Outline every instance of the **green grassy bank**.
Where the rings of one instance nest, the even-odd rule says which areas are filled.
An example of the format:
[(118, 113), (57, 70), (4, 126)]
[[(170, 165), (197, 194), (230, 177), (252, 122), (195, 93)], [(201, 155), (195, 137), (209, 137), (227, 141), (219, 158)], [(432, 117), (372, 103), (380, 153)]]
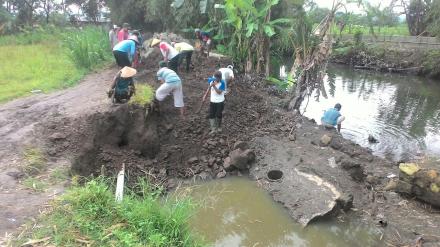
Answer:
[(191, 234), (188, 225), (188, 219), (196, 206), (187, 198), (162, 198), (159, 190), (152, 190), (148, 183), (142, 181), (133, 189), (125, 193), (125, 197), (121, 203), (115, 202), (114, 189), (108, 182), (101, 179), (95, 179), (82, 186), (75, 186), (69, 189), (65, 194), (54, 201), (51, 210), (47, 211), (38, 221), (37, 227), (22, 235), (20, 239), (13, 242), (12, 246), (20, 246), (25, 243), (37, 242), (42, 245), (69, 246), (146, 246), (157, 247), (161, 246), (190, 247), (202, 246), (197, 238)]
[(54, 90), (68, 87), (73, 85), (91, 70), (101, 67), (110, 61), (111, 57), (111, 53), (108, 45), (106, 32), (96, 27), (89, 27), (82, 30), (76, 29), (63, 30), (55, 29), (42, 29), (26, 32), (13, 36), (5, 36), (0, 38), (0, 52), (2, 59), (0, 59), (0, 103), (8, 101), (19, 97), (26, 96), (39, 91), (46, 93)]

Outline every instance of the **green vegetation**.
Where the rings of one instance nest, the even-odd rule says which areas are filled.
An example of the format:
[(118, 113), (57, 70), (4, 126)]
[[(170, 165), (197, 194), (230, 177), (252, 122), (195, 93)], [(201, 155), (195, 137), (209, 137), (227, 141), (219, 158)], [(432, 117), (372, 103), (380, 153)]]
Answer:
[(100, 67), (110, 59), (111, 54), (107, 45), (107, 39), (104, 31), (95, 27), (90, 27), (82, 30), (75, 29), (65, 30), (51, 28), (45, 29), (37, 29), (33, 31), (25, 31), (19, 34), (15, 35), (4, 36), (0, 38), (0, 52), (4, 58), (0, 62), (0, 102), (4, 102), (19, 97), (29, 95), (33, 91), (46, 93), (54, 90), (68, 87), (73, 85), (86, 74), (89, 70)]
[(135, 93), (130, 100), (130, 104), (135, 104), (140, 106), (144, 106), (149, 103), (153, 100), (154, 94), (152, 87), (148, 85), (144, 84), (137, 84), (135, 85), (136, 91)]
[(23, 180), (22, 184), (27, 188), (33, 190), (37, 192), (43, 192), (48, 186), (48, 184), (44, 181), (40, 180), (42, 179), (31, 177), (29, 177), (24, 180)]
[(46, 170), (47, 166), (46, 160), (41, 150), (37, 148), (27, 147), (29, 148), (26, 148), (23, 154), (25, 162), (25, 163), (22, 167), (22, 171), (24, 172), (26, 176), (30, 176), (37, 175)]
[(67, 47), (69, 56), (76, 65), (81, 68), (90, 69), (94, 68), (101, 63), (110, 60), (111, 54), (108, 42), (107, 34), (101, 29), (88, 27), (80, 31), (66, 32), (63, 36), (63, 44)]
[(60, 246), (76, 246), (84, 244), (94, 246), (149, 246), (153, 247), (166, 246), (186, 246), (191, 247), (202, 246), (199, 242), (190, 232), (188, 226), (188, 220), (195, 206), (188, 198), (161, 198), (159, 190), (154, 190), (143, 180), (131, 191), (127, 192), (121, 203), (115, 202), (113, 188), (104, 179), (99, 178), (86, 183), (83, 187), (72, 187), (62, 196), (52, 203), (54, 208), (40, 218), (39, 227), (28, 233), (13, 243), (18, 246), (28, 240), (24, 238), (37, 239), (43, 239), (44, 244)]
[[(362, 25), (351, 25), (343, 29), (342, 34), (341, 32), (342, 35), (347, 34), (355, 34), (359, 32), (364, 33), (362, 34), (367, 35), (371, 33), (371, 28), (373, 28), (374, 32), (374, 34), (378, 36), (389, 35), (405, 36), (409, 35), (409, 31), (407, 25), (405, 24), (398, 24), (400, 25), (392, 26), (385, 26), (381, 27), (379, 26), (375, 26), (371, 27)], [(338, 26), (337, 25), (333, 25), (332, 29), (332, 33), (339, 34), (340, 30)]]

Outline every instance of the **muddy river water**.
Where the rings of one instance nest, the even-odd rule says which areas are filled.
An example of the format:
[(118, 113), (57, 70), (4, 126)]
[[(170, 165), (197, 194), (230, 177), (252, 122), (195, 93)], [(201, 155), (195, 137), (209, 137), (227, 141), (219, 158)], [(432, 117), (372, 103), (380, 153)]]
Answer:
[(368, 227), (361, 222), (344, 222), (334, 221), (315, 223), (304, 229), (298, 224), (294, 223), (285, 210), (278, 204), (274, 202), (267, 192), (257, 186), (256, 182), (243, 178), (229, 178), (196, 185), (185, 188), (185, 190), (191, 190), (191, 195), (200, 206), (196, 213), (191, 220), (191, 225), (196, 233), (204, 237), (209, 245), (217, 247), (223, 246), (232, 247), (241, 246), (245, 247), (268, 246), (274, 246), (281, 247), (285, 246), (306, 247), (380, 246), (380, 231), (374, 227)]
[[(396, 161), (410, 159), (423, 154), (440, 157), (440, 83), (421, 77), (399, 75), (360, 70), (354, 70), (346, 67), (331, 65), (325, 79), (325, 87), (328, 98), (320, 96), (318, 101), (313, 97), (305, 100), (302, 106), (302, 111), (306, 110), (304, 115), (315, 120), (319, 123), (324, 110), (334, 106), (338, 102), (342, 104), (341, 112), (346, 118), (342, 125), (341, 135), (365, 147), (371, 148), (376, 155)], [(373, 135), (379, 142), (375, 144), (369, 143), (367, 139), (369, 134)]]

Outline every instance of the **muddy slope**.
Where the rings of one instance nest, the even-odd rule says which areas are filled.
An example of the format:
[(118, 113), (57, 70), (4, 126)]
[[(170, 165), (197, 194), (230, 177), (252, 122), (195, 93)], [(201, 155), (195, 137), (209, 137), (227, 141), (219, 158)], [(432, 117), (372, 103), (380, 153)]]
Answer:
[[(408, 198), (403, 198), (396, 194), (382, 191), (387, 182), (386, 176), (391, 172), (396, 173), (398, 169), (391, 163), (373, 156), (366, 150), (331, 133), (319, 129), (315, 123), (286, 111), (284, 107), (286, 103), (281, 94), (265, 87), (260, 77), (238, 77), (236, 85), (227, 96), (223, 133), (212, 136), (208, 135), (207, 104), (197, 113), (202, 95), (207, 86), (206, 78), (213, 74), (215, 66), (219, 63), (226, 65), (228, 61), (215, 58), (197, 58), (195, 62), (195, 70), (188, 74), (182, 73), (185, 98), (188, 113), (184, 121), (179, 118), (170, 98), (160, 104), (159, 112), (129, 105), (111, 106), (105, 96), (104, 92), (115, 70), (108, 70), (99, 75), (92, 75), (78, 87), (48, 96), (41, 96), (15, 101), (0, 107), (0, 120), (15, 119), (14, 123), (0, 132), (6, 141), (2, 148), (2, 173), (20, 163), (20, 153), (15, 150), (25, 143), (38, 144), (45, 152), (52, 164), (67, 160), (75, 173), (85, 176), (103, 174), (114, 175), (123, 163), (126, 167), (128, 182), (133, 183), (140, 177), (145, 177), (168, 188), (176, 186), (176, 179), (192, 178), (207, 179), (242, 174), (237, 171), (225, 171), (224, 160), (232, 152), (237, 141), (247, 141), (257, 153), (257, 162), (251, 170), (251, 175), (277, 198), (277, 193), (290, 193), (290, 191), (272, 191), (265, 172), (277, 162), (281, 169), (295, 168), (301, 171), (315, 174), (332, 184), (345, 194), (352, 195), (355, 210), (349, 212), (374, 224), (380, 219), (386, 219), (388, 225), (383, 229), (386, 238), (392, 241), (409, 242), (421, 234), (429, 235), (431, 244), (435, 243), (440, 221), (439, 213), (423, 204)], [(160, 54), (152, 55), (136, 80), (141, 83), (147, 83), (157, 88), (155, 73)], [(5, 213), (22, 219), (13, 225), (3, 226), (2, 231), (10, 231), (28, 216), (36, 214), (37, 210), (20, 211), (8, 203)], [(319, 140), (323, 134), (335, 135), (334, 142), (328, 147), (318, 147)], [(17, 190), (18, 185), (13, 185), (13, 191), (2, 191), (0, 197), (7, 195), (18, 195), (24, 198), (28, 196), (27, 191)], [(305, 201), (292, 202), (279, 200), (289, 210), (295, 210), (296, 204), (307, 205)], [(264, 160), (275, 154), (274, 150), (287, 150), (277, 159)], [(334, 157), (338, 166), (334, 168), (328, 166), (328, 159)], [(302, 194), (310, 194), (307, 188), (296, 187)], [(394, 239), (397, 231), (400, 239)], [(6, 155), (13, 152), (13, 156)]]

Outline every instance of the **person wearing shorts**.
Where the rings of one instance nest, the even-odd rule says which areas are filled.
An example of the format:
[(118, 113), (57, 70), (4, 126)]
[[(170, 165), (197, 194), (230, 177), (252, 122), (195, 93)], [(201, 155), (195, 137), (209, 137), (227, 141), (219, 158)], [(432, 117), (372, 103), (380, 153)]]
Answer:
[(180, 115), (183, 119), (184, 115), (184, 105), (183, 96), (182, 83), (180, 77), (176, 73), (176, 72), (168, 68), (167, 69), (167, 64), (164, 60), (159, 63), (160, 70), (157, 73), (157, 77), (162, 83), (160, 87), (156, 91), (155, 97), (157, 101), (163, 101), (168, 95), (173, 94), (174, 106), (180, 110)]

